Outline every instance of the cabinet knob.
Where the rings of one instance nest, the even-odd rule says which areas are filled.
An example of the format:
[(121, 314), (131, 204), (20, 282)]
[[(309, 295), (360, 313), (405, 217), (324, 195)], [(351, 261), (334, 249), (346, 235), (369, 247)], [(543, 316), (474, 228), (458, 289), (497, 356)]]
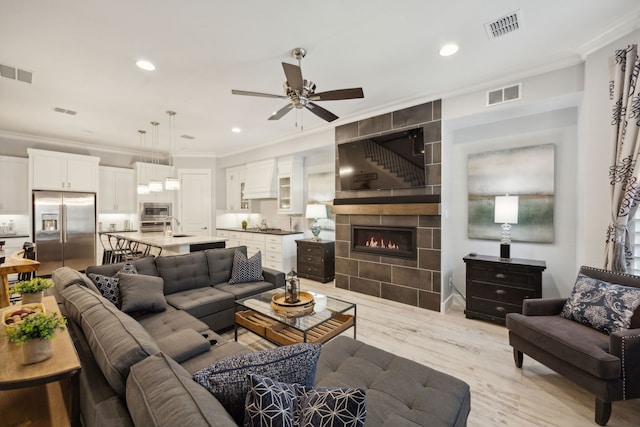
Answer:
[(497, 291), (496, 289), (496, 294), (501, 295), (505, 295), (507, 292), (505, 290), (499, 289)]
[(503, 307), (499, 306), (500, 307), (496, 307), (496, 311), (497, 311), (502, 313), (506, 311), (507, 310)]
[(494, 276), (498, 279), (503, 279), (507, 277), (506, 275), (502, 273), (499, 273)]

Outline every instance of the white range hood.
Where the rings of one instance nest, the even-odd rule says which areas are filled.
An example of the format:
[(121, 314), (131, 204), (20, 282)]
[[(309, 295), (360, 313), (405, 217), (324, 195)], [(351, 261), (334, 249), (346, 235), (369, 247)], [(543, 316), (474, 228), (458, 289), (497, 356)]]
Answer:
[(260, 161), (246, 164), (246, 174), (244, 192), (244, 198), (249, 199), (270, 199), (277, 198), (277, 168), (275, 159)]

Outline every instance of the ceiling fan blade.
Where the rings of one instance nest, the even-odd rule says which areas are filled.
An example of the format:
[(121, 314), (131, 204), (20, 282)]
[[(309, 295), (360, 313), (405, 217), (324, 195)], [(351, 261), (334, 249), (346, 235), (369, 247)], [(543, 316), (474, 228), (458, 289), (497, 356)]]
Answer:
[(271, 115), (268, 120), (278, 120), (290, 111), (293, 107), (292, 103), (287, 104), (287, 105)]
[(339, 118), (338, 116), (323, 108), (311, 102), (309, 102), (306, 106), (306, 108), (319, 117), (329, 122), (331, 122)]
[(364, 98), (364, 96), (362, 88), (350, 88), (348, 89), (343, 89), (328, 91), (323, 92), (314, 94), (309, 97), (310, 100), (315, 101), (339, 100), (348, 99)]
[(231, 90), (232, 94), (237, 95), (256, 96), (260, 97), (277, 98), (284, 99), (288, 99), (288, 97), (284, 95), (279, 95), (257, 92), (238, 90)]
[(298, 91), (298, 93), (302, 93), (303, 85), (303, 80), (301, 68), (299, 66), (283, 62), (282, 64), (283, 68), (289, 87), (295, 91)]

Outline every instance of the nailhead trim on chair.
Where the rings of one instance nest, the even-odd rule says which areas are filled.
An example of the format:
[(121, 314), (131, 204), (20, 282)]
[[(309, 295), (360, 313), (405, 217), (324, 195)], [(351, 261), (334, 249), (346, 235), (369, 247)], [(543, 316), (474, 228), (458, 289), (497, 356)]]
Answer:
[(626, 378), (625, 359), (626, 361), (625, 350), (626, 340), (629, 339), (640, 339), (640, 335), (637, 335), (633, 336), (627, 336), (621, 337), (622, 339), (622, 356), (621, 360), (622, 364), (623, 386), (623, 400), (626, 400)]

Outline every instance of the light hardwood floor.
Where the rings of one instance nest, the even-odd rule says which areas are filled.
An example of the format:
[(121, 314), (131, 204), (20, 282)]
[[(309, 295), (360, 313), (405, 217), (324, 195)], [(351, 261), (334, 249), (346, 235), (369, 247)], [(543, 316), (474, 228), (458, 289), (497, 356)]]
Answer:
[[(594, 397), (564, 378), (525, 355), (522, 371), (515, 367), (505, 327), (484, 321), (465, 319), (462, 306), (456, 306), (446, 315), (336, 288), (330, 283), (324, 284), (302, 279), (301, 288), (357, 303), (357, 339), (462, 379), (471, 386), (471, 411), (468, 422), (468, 427), (518, 426), (550, 426), (573, 427), (598, 426), (594, 421)], [(640, 399), (614, 403), (608, 427), (640, 427)], [(270, 347), (269, 343), (253, 334), (241, 329), (238, 341), (258, 350)], [(353, 337), (353, 330), (349, 329), (343, 334)], [(233, 340), (233, 332), (224, 335)]]

